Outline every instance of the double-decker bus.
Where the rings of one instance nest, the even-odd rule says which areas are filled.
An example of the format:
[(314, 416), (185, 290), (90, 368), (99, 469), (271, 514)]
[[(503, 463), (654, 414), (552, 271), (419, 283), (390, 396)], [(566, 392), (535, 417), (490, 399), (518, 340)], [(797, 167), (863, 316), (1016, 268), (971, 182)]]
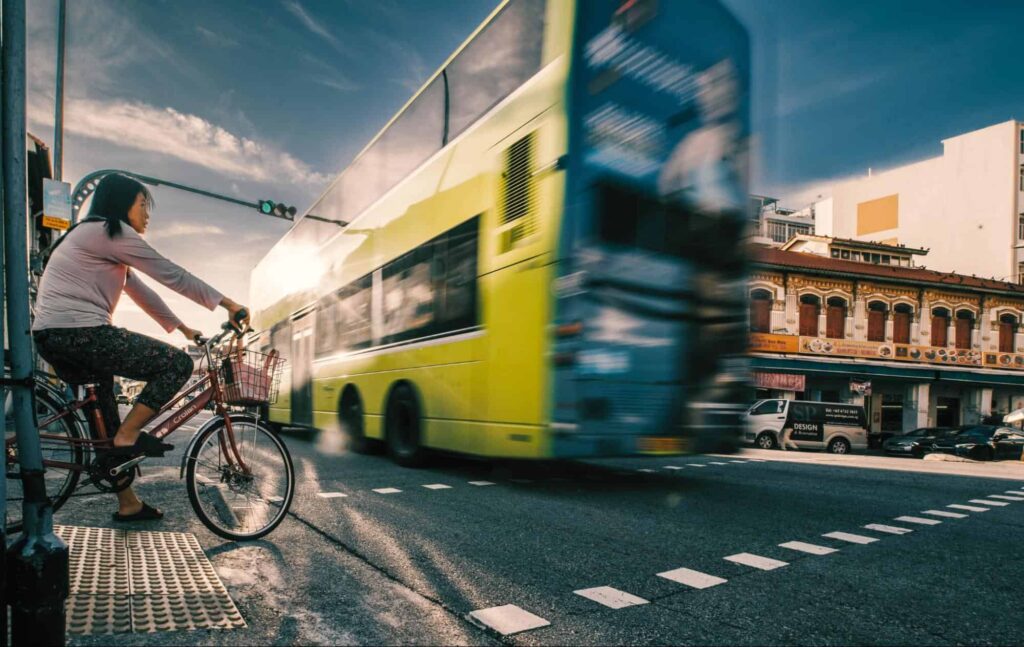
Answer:
[(354, 452), (385, 446), (398, 464), (416, 465), (430, 449), (504, 458), (560, 458), (731, 451), (737, 446), (748, 393), (745, 384), (746, 311), (744, 293), (749, 57), (746, 30), (714, 0), (510, 0), (503, 2), (385, 126), (253, 270), (250, 297), (263, 346), (276, 348), (290, 360), (279, 401), (268, 411), (271, 422), (320, 428), (340, 426)]

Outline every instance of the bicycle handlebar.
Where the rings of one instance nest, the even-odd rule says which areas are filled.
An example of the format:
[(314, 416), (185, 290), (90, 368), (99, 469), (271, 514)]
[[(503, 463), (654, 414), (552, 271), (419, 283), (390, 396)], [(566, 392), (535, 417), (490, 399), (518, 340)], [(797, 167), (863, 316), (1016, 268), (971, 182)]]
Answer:
[(221, 342), (229, 333), (233, 333), (237, 337), (242, 337), (249, 328), (241, 328), (241, 322), (248, 317), (248, 311), (243, 308), (238, 311), (233, 319), (226, 322), (221, 326), (222, 332), (210, 338), (205, 338), (198, 334), (193, 340), (196, 344), (201, 347), (209, 345), (215, 345)]

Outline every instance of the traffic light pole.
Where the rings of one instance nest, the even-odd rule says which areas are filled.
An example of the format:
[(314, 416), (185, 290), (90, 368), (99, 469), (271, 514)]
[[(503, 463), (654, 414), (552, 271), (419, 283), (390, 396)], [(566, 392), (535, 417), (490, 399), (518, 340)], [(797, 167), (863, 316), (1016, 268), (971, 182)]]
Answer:
[[(242, 206), (260, 210), (260, 202), (252, 202), (182, 184), (123, 170), (107, 169), (93, 172), (83, 177), (75, 186), (71, 196), (72, 200), (72, 225), (77, 221), (79, 212), (86, 199), (95, 189), (101, 179), (107, 175), (115, 173), (125, 175), (152, 186), (165, 186), (219, 200)], [(269, 216), (291, 221), (293, 218), (287, 215), (279, 215), (272, 213), (263, 213)]]
[(35, 424), (33, 397), (34, 370), (30, 334), (27, 235), (26, 74), (26, 0), (2, 0), (2, 71), (3, 244), (7, 324), (11, 358), (11, 389), (23, 499), (23, 532), (6, 550), (7, 580), (5, 598), (11, 609), (11, 637), (14, 644), (65, 644), (65, 603), (69, 590), (69, 553), (67, 545), (53, 532), (52, 506), (46, 494), (40, 440)]

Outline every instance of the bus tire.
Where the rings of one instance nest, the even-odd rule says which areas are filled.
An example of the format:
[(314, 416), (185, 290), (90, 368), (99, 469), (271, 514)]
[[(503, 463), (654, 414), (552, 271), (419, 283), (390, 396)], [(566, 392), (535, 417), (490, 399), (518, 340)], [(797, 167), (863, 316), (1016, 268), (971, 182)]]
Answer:
[(758, 435), (755, 444), (762, 449), (777, 449), (778, 447), (774, 435), (770, 432), (765, 431)]
[(391, 391), (386, 408), (385, 421), (386, 439), (389, 454), (394, 462), (401, 466), (412, 468), (424, 466), (428, 451), (421, 445), (422, 427), (421, 408), (413, 388), (408, 383), (399, 383)]
[(380, 447), (379, 441), (365, 437), (365, 421), (363, 405), (357, 389), (350, 385), (344, 389), (339, 401), (338, 414), (339, 425), (346, 448), (354, 453), (361, 454), (368, 454), (377, 453)]

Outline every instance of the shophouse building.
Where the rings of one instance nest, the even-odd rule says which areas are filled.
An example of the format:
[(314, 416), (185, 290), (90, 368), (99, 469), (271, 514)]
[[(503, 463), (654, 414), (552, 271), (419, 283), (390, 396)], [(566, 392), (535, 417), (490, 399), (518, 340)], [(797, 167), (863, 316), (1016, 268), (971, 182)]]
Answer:
[(833, 186), (830, 197), (815, 204), (815, 233), (827, 236), (910, 244), (930, 248), (926, 266), (935, 270), (1024, 282), (1024, 122), (1012, 120), (943, 140), (941, 155), (881, 172), (874, 172)]
[(928, 250), (879, 243), (815, 236), (798, 236), (782, 247), (754, 246), (752, 276), (748, 287), (752, 368), (758, 396), (865, 404), (872, 433), (892, 433), (924, 426), (978, 423), (989, 415), (1024, 407), (1024, 287), (1015, 283), (942, 272), (915, 266), (915, 260)]

